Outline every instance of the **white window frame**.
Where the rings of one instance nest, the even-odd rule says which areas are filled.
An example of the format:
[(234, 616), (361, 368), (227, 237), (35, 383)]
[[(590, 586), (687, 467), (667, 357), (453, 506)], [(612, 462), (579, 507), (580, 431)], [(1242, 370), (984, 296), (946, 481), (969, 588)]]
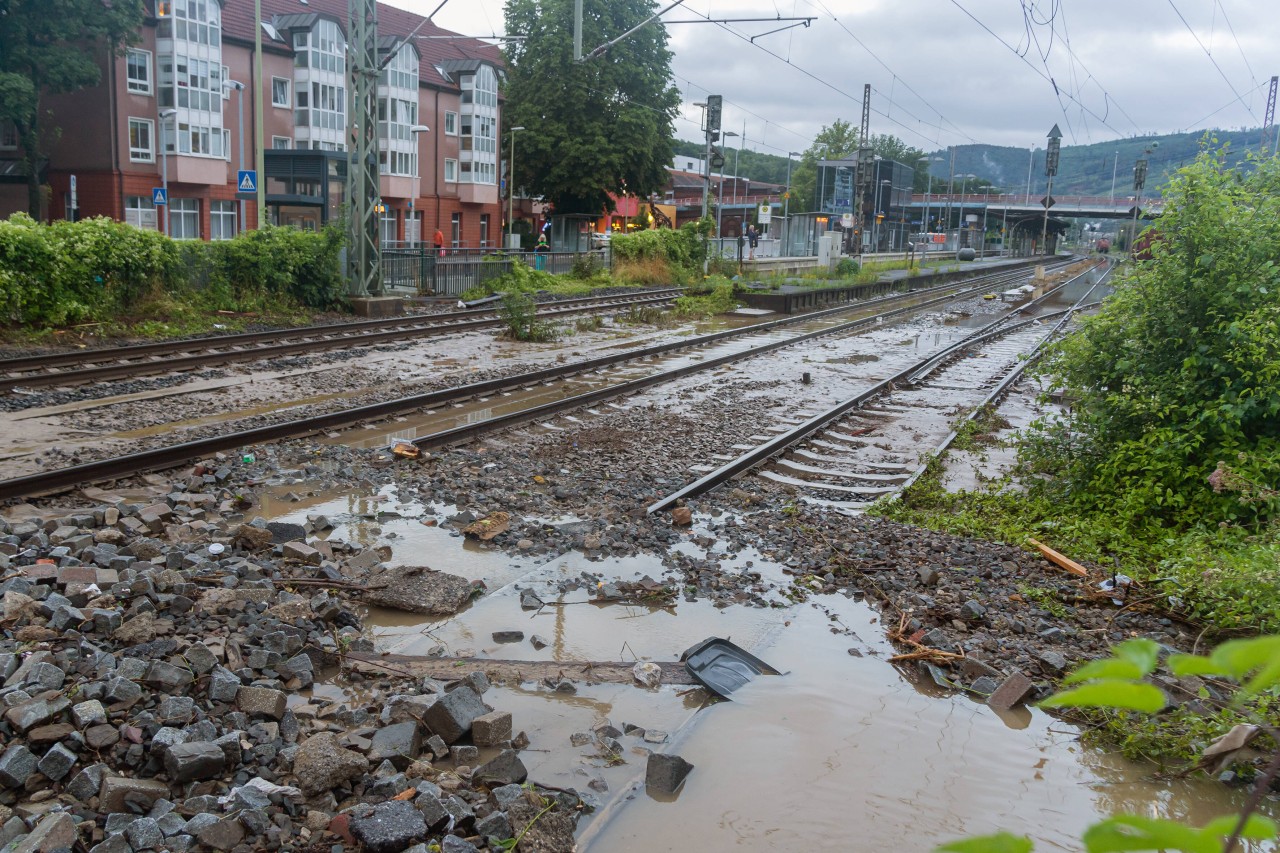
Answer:
[(230, 131), (227, 127), (222, 129), (223, 149), (223, 154), (226, 162), (231, 162), (231, 146)]
[(230, 100), (232, 87), (227, 84), (231, 79), (228, 65), (221, 65), (222, 100)]
[[(155, 89), (155, 85), (153, 69), (153, 56), (151, 52), (143, 49), (131, 48), (126, 51), (126, 73), (127, 89), (130, 93), (147, 96), (153, 96)], [(145, 58), (144, 64), (146, 77), (145, 81), (139, 81), (135, 86), (135, 80), (129, 74), (129, 58), (134, 55), (139, 55)]]
[[(271, 150), (289, 150), (293, 148), (294, 143), (292, 137), (282, 136), (277, 136), (273, 135), (271, 138)], [(283, 142), (283, 145), (277, 144)]]
[[(141, 229), (157, 231), (159, 227), (159, 220), (156, 207), (147, 196), (125, 196), (125, 223)], [(144, 214), (149, 214), (147, 218), (151, 224), (144, 223)]]
[[(154, 163), (156, 159), (157, 140), (155, 130), (155, 122), (150, 119), (134, 117), (128, 117), (129, 139), (129, 157), (131, 162)], [(135, 124), (146, 127), (148, 147), (144, 150), (133, 146), (132, 133)]]
[[(197, 240), (201, 238), (200, 227), (199, 200), (195, 198), (176, 198), (170, 197), (165, 211), (169, 222), (169, 236), (174, 239), (183, 240)], [(184, 222), (188, 216), (194, 216), (194, 233), (188, 234), (185, 226), (179, 229), (175, 229), (175, 224)]]
[[(272, 105), (277, 108), (290, 109), (292, 106), (292, 79), (272, 76)], [(276, 90), (277, 83), (284, 83), (284, 102), (277, 100), (276, 96), (277, 88)]]
[(458, 160), (451, 158), (444, 159), (443, 179), (445, 183), (457, 183), (458, 179)]
[(446, 111), (444, 114), (444, 131), (447, 136), (458, 136), (458, 112)]
[[(237, 205), (236, 201), (218, 200), (211, 200), (210, 205), (210, 241), (221, 241), (233, 239), (237, 233)], [(229, 234), (225, 227), (229, 224), (230, 229)]]

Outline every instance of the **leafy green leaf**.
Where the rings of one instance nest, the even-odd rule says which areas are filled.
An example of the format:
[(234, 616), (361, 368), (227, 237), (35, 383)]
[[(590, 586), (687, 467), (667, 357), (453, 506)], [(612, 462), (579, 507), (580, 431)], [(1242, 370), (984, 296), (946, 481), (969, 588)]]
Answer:
[(1152, 685), (1116, 679), (1106, 679), (1097, 681), (1054, 694), (1041, 702), (1041, 707), (1094, 707), (1135, 710), (1154, 713), (1164, 708), (1167, 703), (1165, 695), (1157, 688)]
[(996, 834), (979, 837), (974, 837), (953, 842), (937, 847), (934, 853), (1030, 853), (1033, 849), (1033, 844), (1027, 837), (1015, 836), (1006, 832), (1001, 832)]
[[(1217, 647), (1209, 658), (1244, 685), (1245, 694), (1253, 694), (1280, 683), (1280, 636), (1266, 636), (1252, 639), (1229, 641)], [(1256, 675), (1247, 681), (1247, 677), (1256, 671)]]
[[(1129, 815), (1120, 815), (1091, 826), (1082, 836), (1087, 853), (1127, 853), (1131, 851), (1179, 851), (1185, 853), (1221, 853), (1222, 839), (1234, 830), (1238, 817), (1230, 815), (1216, 818), (1200, 830), (1177, 821)], [(1252, 840), (1264, 840), (1275, 837), (1276, 826), (1270, 820), (1253, 815), (1246, 825), (1243, 837)]]
[(1072, 684), (1099, 679), (1114, 680), (1139, 680), (1145, 674), (1140, 667), (1130, 661), (1113, 658), (1103, 658), (1086, 663), (1063, 679), (1064, 684)]
[(1113, 655), (1118, 658), (1132, 663), (1142, 670), (1142, 675), (1147, 675), (1154, 671), (1158, 662), (1159, 652), (1159, 644), (1148, 638), (1135, 638), (1120, 644), (1113, 649)]
[(1180, 677), (1191, 676), (1215, 676), (1226, 675), (1219, 666), (1207, 657), (1195, 655), (1171, 655), (1166, 663), (1173, 674)]

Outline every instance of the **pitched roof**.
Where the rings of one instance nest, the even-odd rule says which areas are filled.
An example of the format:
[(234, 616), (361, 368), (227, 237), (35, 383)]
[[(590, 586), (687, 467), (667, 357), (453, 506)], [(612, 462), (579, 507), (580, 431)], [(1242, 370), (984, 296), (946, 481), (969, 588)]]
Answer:
[[(452, 90), (458, 89), (456, 81), (441, 75), (435, 66), (443, 66), (446, 62), (463, 61), (486, 62), (504, 68), (500, 48), (474, 39), (414, 39), (420, 58), (419, 76), (422, 84)], [(308, 0), (305, 4), (299, 0), (261, 0), (263, 19), (268, 22), (275, 20), (280, 28), (299, 26), (297, 19), (305, 16), (331, 18), (338, 21), (345, 34), (348, 17), (348, 0)], [(251, 41), (254, 37), (254, 0), (223, 0), (223, 27), (225, 35)], [(383, 37), (406, 37), (423, 21), (423, 16), (379, 3), (377, 9), (380, 44)], [(457, 34), (429, 22), (417, 33), (421, 36), (449, 36)]]

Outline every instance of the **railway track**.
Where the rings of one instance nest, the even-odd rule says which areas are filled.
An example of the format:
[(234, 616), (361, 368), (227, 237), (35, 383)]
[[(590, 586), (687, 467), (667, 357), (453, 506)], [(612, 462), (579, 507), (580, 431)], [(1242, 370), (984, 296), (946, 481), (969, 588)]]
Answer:
[[(0, 360), (0, 392), (39, 387), (78, 385), (143, 375), (170, 372), (354, 346), (371, 346), (405, 339), (454, 334), (503, 326), (495, 308), (481, 308), (441, 315), (400, 317), (277, 330), (22, 357)], [(667, 303), (682, 294), (680, 287), (603, 297), (589, 297), (561, 300), (542, 306), (537, 313), (540, 318), (552, 319), (581, 313)]]
[[(419, 410), (428, 410), (577, 376), (588, 376), (613, 366), (628, 363), (653, 367), (655, 360), (700, 349), (681, 364), (559, 400), (416, 438), (412, 443), (427, 448), (457, 443), (520, 423), (541, 419), (551, 414), (634, 393), (648, 387), (823, 336), (873, 328), (889, 318), (910, 314), (1028, 280), (1031, 271), (1020, 270), (993, 274), (924, 291), (894, 295), (736, 329), (547, 368), (526, 373), (304, 418), (0, 481), (0, 500), (60, 491), (82, 483), (108, 481), (178, 465), (222, 451), (306, 435)], [(788, 326), (806, 323), (821, 326), (809, 332), (789, 335), (780, 332)], [(843, 322), (838, 315), (856, 311), (870, 312), (870, 316)], [(717, 355), (710, 348), (726, 343), (733, 344)], [(1064, 268), (1074, 261), (1064, 261), (1055, 268)]]
[[(721, 457), (724, 463), (696, 481), (650, 505), (649, 513), (666, 510), (753, 470), (763, 478), (795, 489), (806, 501), (843, 510), (860, 511), (879, 498), (899, 494), (922, 474), (927, 464), (918, 460), (941, 455), (959, 435), (951, 426), (956, 407), (969, 408), (965, 421), (1001, 398), (1051, 339), (1060, 334), (1075, 313), (1098, 303), (1084, 304), (1096, 285), (1072, 307), (1015, 322), (1003, 317), (961, 340), (923, 358), (831, 408), (797, 420), (755, 444), (735, 447), (741, 455)], [(924, 446), (923, 439), (941, 426), (948, 432), (940, 442)]]

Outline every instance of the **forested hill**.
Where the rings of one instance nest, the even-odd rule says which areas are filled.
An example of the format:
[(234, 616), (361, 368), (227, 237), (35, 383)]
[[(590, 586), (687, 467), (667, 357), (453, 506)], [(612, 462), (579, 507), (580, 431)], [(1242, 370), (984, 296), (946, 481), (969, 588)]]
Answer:
[[(1062, 145), (1058, 175), (1054, 179), (1054, 193), (1064, 195), (1108, 195), (1111, 191), (1114, 166), (1116, 196), (1132, 196), (1133, 164), (1150, 147), (1149, 170), (1144, 195), (1154, 195), (1166, 183), (1168, 175), (1195, 159), (1206, 139), (1205, 133), (1190, 133), (1128, 138), (1084, 145)], [(955, 176), (972, 174), (998, 188), (1017, 193), (1027, 191), (1029, 163), (1031, 167), (1031, 193), (1043, 194), (1045, 186), (1043, 146), (1035, 152), (1034, 164), (1030, 164), (1031, 152), (1024, 148), (975, 144), (956, 146)], [(748, 150), (741, 151), (738, 173), (757, 181), (780, 184), (786, 181), (787, 161), (785, 157)], [(1228, 163), (1235, 164), (1250, 150), (1257, 151), (1261, 141), (1261, 129), (1242, 131), (1212, 131), (1209, 135), (1211, 148), (1229, 147)], [(944, 148), (929, 155), (942, 160), (933, 163), (933, 175), (945, 181), (951, 173), (949, 151)], [(674, 146), (678, 155), (701, 158), (705, 151), (702, 143), (677, 140)], [(733, 174), (736, 149), (726, 148), (726, 173)], [(793, 158), (793, 169), (799, 161)]]

